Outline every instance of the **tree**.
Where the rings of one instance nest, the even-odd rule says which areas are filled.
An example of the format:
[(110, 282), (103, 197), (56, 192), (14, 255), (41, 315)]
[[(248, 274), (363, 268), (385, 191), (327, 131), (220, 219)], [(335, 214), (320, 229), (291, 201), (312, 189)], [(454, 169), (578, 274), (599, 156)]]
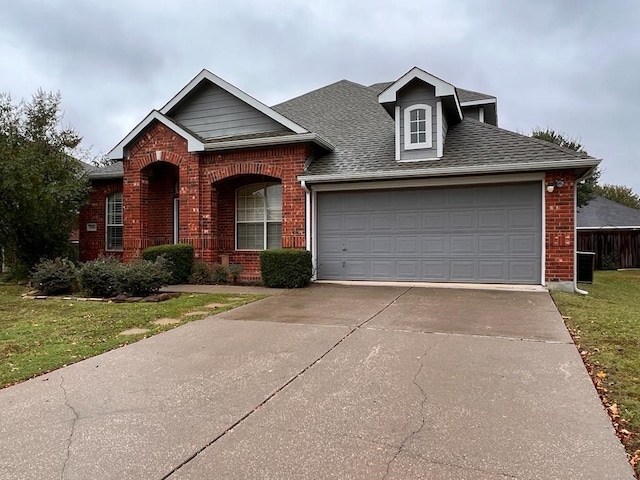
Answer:
[(42, 258), (53, 258), (67, 252), (71, 232), (77, 225), (77, 216), (80, 208), (86, 200), (89, 189), (89, 183), (82, 166), (72, 155), (82, 138), (71, 127), (61, 127), (61, 95), (38, 91), (29, 102), (14, 103), (8, 94), (0, 94), (0, 243), (23, 270), (29, 269)]
[(595, 189), (595, 194), (616, 202), (633, 208), (640, 209), (640, 196), (633, 191), (632, 188), (621, 185), (604, 184), (602, 185), (597, 185)]
[[(532, 131), (531, 137), (546, 141), (575, 151), (578, 153), (588, 154), (577, 138), (571, 138), (550, 128), (542, 129), (537, 128)], [(601, 173), (599, 169), (595, 169), (589, 177), (579, 182), (577, 186), (577, 206), (581, 207), (587, 204), (598, 195), (595, 190)]]

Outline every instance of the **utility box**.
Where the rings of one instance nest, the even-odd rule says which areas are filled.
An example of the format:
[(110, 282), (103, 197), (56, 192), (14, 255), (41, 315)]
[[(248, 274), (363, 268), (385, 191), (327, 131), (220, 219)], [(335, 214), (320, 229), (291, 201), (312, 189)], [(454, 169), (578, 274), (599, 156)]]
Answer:
[(595, 268), (595, 252), (577, 252), (577, 282), (582, 283), (593, 283), (594, 272)]

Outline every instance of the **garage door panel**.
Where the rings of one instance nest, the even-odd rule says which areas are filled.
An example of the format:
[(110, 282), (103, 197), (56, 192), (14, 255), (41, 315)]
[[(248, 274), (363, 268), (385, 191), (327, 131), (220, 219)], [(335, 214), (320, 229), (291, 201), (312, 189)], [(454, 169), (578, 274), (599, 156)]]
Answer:
[(477, 237), (473, 235), (451, 235), (449, 245), (449, 252), (453, 255), (467, 255), (476, 254), (477, 250), (476, 243)]
[(415, 212), (397, 212), (395, 222), (396, 226), (396, 230), (408, 231), (413, 232), (419, 232), (422, 230), (421, 213), (413, 211)]
[(455, 189), (447, 190), (448, 196), (448, 206), (456, 208), (457, 207), (476, 207), (478, 203), (477, 192), (476, 188), (461, 188)]
[(369, 218), (369, 222), (370, 228), (372, 232), (378, 232), (395, 231), (395, 217), (394, 213), (376, 213), (370, 214)]
[(476, 228), (476, 222), (477, 214), (475, 211), (467, 210), (463, 210), (459, 211), (454, 211), (450, 212), (449, 217), (449, 226), (451, 230), (470, 230)]
[(440, 235), (441, 236), (435, 236), (432, 235), (428, 236), (422, 236), (422, 253), (425, 255), (445, 255), (449, 253), (448, 244), (449, 246), (448, 237)]
[(333, 255), (342, 255), (345, 243), (344, 237), (330, 237), (328, 236), (323, 239), (323, 252), (327, 257)]
[(347, 233), (352, 232), (369, 232), (369, 214), (351, 214), (347, 213), (349, 214), (345, 214), (345, 230)]
[(539, 216), (535, 208), (518, 208), (518, 209), (509, 209), (509, 229), (534, 229), (538, 224), (538, 218)]
[(318, 279), (386, 280), (512, 283), (540, 283), (542, 256), (542, 189), (540, 181), (527, 184), (440, 188), (425, 188), (376, 191), (318, 192)]
[(487, 209), (487, 210), (478, 210), (478, 229), (495, 230), (503, 230), (508, 227), (507, 218), (504, 209)]
[(385, 279), (393, 278), (394, 274), (394, 262), (391, 260), (383, 260), (375, 259), (370, 261), (370, 275), (372, 279)]
[(422, 279), (427, 281), (440, 282), (440, 281), (445, 282), (449, 280), (449, 260), (441, 259), (422, 260)]
[(408, 261), (397, 260), (396, 263), (396, 275), (398, 279), (405, 280), (413, 280), (421, 277), (419, 269), (420, 267), (420, 263), (414, 260)]
[(368, 263), (370, 263), (365, 259), (353, 259), (349, 260), (344, 260), (344, 267), (345, 271), (349, 278), (358, 279), (367, 279), (369, 275)]
[(494, 282), (498, 282), (505, 278), (506, 270), (506, 261), (502, 260), (478, 260), (478, 277), (480, 281), (489, 283)]
[(508, 253), (513, 254), (536, 255), (536, 253), (540, 248), (541, 241), (539, 236), (535, 234), (511, 234), (508, 238), (509, 244)]
[(478, 235), (478, 255), (492, 255), (501, 254), (505, 252), (505, 244), (507, 243), (503, 235)]
[(394, 248), (395, 240), (393, 236), (376, 236), (369, 238), (369, 253), (372, 255), (385, 255), (392, 256), (395, 252)]
[(536, 275), (538, 270), (537, 265), (537, 260), (528, 260), (512, 260), (508, 262), (509, 274), (510, 278), (512, 278), (516, 281), (527, 282), (531, 277)]
[(448, 229), (449, 223), (449, 215), (447, 211), (441, 210), (443, 211), (438, 210), (436, 211), (427, 211), (422, 214), (422, 222), (423, 230), (428, 231), (443, 231)]
[(351, 254), (364, 255), (368, 253), (368, 248), (369, 238), (366, 236), (356, 237), (350, 236), (345, 239), (345, 243), (346, 253)]
[(416, 236), (402, 236), (396, 237), (395, 248), (395, 253), (398, 255), (418, 255), (420, 250), (420, 238)]
[(344, 214), (325, 214), (319, 217), (318, 226), (319, 230), (325, 233), (337, 232), (342, 233), (344, 229)]
[(456, 282), (467, 282), (476, 280), (477, 275), (476, 270), (476, 260), (465, 260), (453, 259), (449, 261), (450, 275), (450, 280)]

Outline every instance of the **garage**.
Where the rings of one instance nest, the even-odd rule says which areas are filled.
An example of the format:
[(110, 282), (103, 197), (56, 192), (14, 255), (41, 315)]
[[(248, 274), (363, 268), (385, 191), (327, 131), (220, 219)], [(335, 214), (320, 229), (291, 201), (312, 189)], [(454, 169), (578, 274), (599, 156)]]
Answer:
[(412, 188), (381, 190), (323, 191), (317, 193), (317, 276), (319, 280), (357, 280), (540, 284), (542, 257), (542, 188), (540, 182), (437, 188)]

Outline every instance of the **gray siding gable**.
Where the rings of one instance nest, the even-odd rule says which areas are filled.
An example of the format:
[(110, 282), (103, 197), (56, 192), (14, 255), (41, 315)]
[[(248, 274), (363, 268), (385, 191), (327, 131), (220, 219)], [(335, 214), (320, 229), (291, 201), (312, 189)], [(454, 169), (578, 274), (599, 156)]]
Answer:
[(168, 115), (177, 122), (204, 139), (213, 139), (232, 136), (271, 133), (291, 132), (286, 127), (220, 87), (208, 81), (199, 86)]

